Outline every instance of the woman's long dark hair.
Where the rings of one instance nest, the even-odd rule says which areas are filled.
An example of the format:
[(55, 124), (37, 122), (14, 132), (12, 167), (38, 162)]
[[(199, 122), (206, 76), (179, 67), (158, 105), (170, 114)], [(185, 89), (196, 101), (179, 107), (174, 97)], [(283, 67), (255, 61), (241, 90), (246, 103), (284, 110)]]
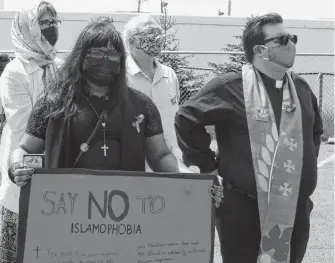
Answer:
[(82, 69), (82, 64), (86, 55), (88, 50), (94, 47), (106, 47), (110, 42), (117, 51), (122, 53), (120, 64), (120, 72), (114, 81), (110, 84), (109, 89), (110, 100), (113, 105), (117, 105), (123, 102), (127, 95), (125, 51), (121, 35), (116, 29), (113, 24), (113, 19), (106, 17), (99, 17), (90, 21), (90, 22), (80, 34), (72, 51), (66, 58), (64, 63), (62, 66), (56, 73), (53, 81), (49, 83), (46, 89), (44, 97), (47, 104), (50, 108), (48, 117), (56, 118), (61, 116), (67, 118), (77, 112), (78, 108), (76, 104), (75, 98), (78, 91), (82, 91), (83, 85), (85, 82)]

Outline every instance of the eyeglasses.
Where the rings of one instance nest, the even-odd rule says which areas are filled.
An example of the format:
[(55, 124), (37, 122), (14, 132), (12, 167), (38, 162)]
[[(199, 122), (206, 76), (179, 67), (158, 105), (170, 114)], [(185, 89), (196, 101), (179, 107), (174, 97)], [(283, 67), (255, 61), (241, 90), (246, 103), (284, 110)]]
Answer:
[(297, 35), (293, 35), (287, 34), (289, 35), (284, 35), (268, 39), (264, 40), (264, 42), (265, 44), (269, 42), (274, 40), (278, 40), (278, 43), (281, 45), (287, 45), (289, 40), (293, 43), (296, 44), (297, 44), (298, 37)]
[(94, 59), (103, 59), (106, 55), (108, 59), (112, 61), (119, 60), (121, 59), (122, 53), (121, 52), (113, 51), (105, 51), (94, 49), (89, 49), (87, 55), (88, 53), (88, 56)]
[(42, 26), (44, 26), (49, 27), (54, 26), (58, 28), (59, 26), (60, 28), (61, 22), (60, 20), (53, 20), (51, 21), (47, 19), (45, 20), (43, 20), (38, 23)]

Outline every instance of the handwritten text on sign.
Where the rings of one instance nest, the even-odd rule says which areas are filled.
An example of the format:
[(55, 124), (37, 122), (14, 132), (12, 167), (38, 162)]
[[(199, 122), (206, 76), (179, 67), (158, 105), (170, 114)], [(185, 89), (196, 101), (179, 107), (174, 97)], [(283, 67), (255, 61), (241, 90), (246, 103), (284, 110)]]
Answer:
[(160, 262), (203, 263), (210, 262), (212, 250), (213, 227), (212, 222), (212, 201), (208, 191), (213, 182), (212, 177), (204, 180), (193, 179), (132, 176), (101, 176), (62, 174), (35, 174), (33, 178), (31, 184), (26, 236), (23, 262), (50, 263), (149, 263)]

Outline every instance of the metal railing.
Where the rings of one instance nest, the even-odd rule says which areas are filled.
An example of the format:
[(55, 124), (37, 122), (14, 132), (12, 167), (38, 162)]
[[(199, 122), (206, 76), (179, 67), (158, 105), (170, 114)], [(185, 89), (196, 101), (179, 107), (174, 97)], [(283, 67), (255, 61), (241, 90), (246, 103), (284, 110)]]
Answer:
[(300, 73), (300, 76), (304, 78), (307, 82), (313, 91), (313, 93), (317, 96), (318, 100), (318, 104), (324, 127), (324, 138), (334, 137), (334, 73), (312, 72), (307, 73)]

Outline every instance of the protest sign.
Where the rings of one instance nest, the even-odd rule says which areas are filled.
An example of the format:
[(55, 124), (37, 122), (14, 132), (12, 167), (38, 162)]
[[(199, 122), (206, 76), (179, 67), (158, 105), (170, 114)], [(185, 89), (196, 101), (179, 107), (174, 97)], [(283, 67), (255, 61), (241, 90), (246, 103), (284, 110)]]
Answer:
[(95, 171), (76, 169), (58, 169), (54, 170), (38, 169), (26, 186), (22, 188), (20, 198), (18, 263), (166, 263), (213, 263), (214, 235), (214, 214), (215, 208), (209, 190), (213, 184), (214, 177), (209, 175), (183, 174), (160, 174), (139, 172)]

